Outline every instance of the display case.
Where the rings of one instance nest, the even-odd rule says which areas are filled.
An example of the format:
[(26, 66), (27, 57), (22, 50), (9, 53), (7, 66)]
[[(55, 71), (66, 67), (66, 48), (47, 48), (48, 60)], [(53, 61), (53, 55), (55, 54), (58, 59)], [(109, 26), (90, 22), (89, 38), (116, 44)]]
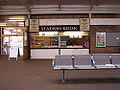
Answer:
[(61, 48), (89, 48), (89, 34), (90, 33), (86, 32), (75, 31), (77, 32), (73, 31), (75, 32), (70, 31), (72, 32), (68, 31), (70, 32), (67, 31), (65, 32), (60, 32), (61, 37), (60, 38), (61, 42), (60, 40), (61, 44), (60, 42), (61, 46), (60, 44)]
[(31, 48), (58, 48), (58, 37), (57, 32), (52, 32), (46, 33), (48, 32), (44, 33), (46, 32), (41, 32), (37, 33), (31, 33), (30, 37), (31, 37), (30, 41), (31, 39)]
[[(89, 33), (87, 32), (73, 31), (75, 32), (46, 32), (32, 33), (30, 35), (31, 48), (89, 48), (89, 40), (88, 36), (89, 38)], [(59, 36), (58, 37), (58, 33), (61, 35)], [(60, 42), (60, 46), (59, 44)]]

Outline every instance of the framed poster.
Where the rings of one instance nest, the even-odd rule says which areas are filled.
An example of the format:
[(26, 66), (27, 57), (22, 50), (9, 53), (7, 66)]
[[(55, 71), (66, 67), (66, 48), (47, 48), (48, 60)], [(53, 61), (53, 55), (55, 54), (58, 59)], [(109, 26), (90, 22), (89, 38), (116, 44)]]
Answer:
[(89, 18), (80, 18), (80, 31), (89, 31)]
[(96, 32), (96, 47), (106, 47), (106, 32)]
[(39, 19), (30, 19), (30, 32), (39, 32)]

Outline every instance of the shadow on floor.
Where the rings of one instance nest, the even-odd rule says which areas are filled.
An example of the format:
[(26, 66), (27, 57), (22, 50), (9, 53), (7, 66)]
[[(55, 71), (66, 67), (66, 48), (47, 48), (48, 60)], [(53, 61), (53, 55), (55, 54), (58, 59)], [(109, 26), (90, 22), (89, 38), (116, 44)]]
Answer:
[[(120, 78), (83, 78), (79, 79), (66, 79), (65, 84), (84, 84), (85, 82), (85, 84), (98, 83), (113, 83), (111, 84), (116, 83), (120, 83)], [(63, 80), (58, 79), (58, 80), (53, 83), (56, 83), (63, 84), (62, 81)]]

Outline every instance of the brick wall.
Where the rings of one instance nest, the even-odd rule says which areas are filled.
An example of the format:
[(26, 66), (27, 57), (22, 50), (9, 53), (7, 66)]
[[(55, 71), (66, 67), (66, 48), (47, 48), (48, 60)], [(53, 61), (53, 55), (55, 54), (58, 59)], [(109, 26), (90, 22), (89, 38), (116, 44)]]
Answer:
[(107, 47), (103, 48), (105, 47), (99, 48), (101, 47), (96, 47), (96, 32), (120, 32), (120, 26), (112, 26), (114, 25), (108, 26), (103, 26), (105, 25), (101, 26), (90, 26), (90, 31), (91, 29), (90, 34), (90, 52), (93, 53), (120, 53), (120, 47)]

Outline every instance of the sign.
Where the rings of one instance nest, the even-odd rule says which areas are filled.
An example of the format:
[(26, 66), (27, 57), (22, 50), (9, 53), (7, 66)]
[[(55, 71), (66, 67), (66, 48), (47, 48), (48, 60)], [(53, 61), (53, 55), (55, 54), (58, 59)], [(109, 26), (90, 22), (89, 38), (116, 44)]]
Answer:
[(17, 61), (18, 55), (18, 47), (16, 46), (11, 46), (10, 48), (9, 57), (9, 61), (11, 57), (12, 58), (16, 58)]
[(39, 32), (39, 19), (30, 19), (30, 32)]
[(61, 26), (41, 26), (39, 27), (39, 31), (80, 31), (80, 26), (78, 25), (63, 25)]
[(18, 26), (18, 22), (14, 21), (5, 20), (6, 25), (9, 26)]
[(120, 37), (118, 36), (117, 35), (116, 40), (120, 40)]
[(80, 31), (89, 31), (89, 18), (80, 18)]
[(96, 32), (96, 47), (106, 47), (106, 33), (104, 32)]

